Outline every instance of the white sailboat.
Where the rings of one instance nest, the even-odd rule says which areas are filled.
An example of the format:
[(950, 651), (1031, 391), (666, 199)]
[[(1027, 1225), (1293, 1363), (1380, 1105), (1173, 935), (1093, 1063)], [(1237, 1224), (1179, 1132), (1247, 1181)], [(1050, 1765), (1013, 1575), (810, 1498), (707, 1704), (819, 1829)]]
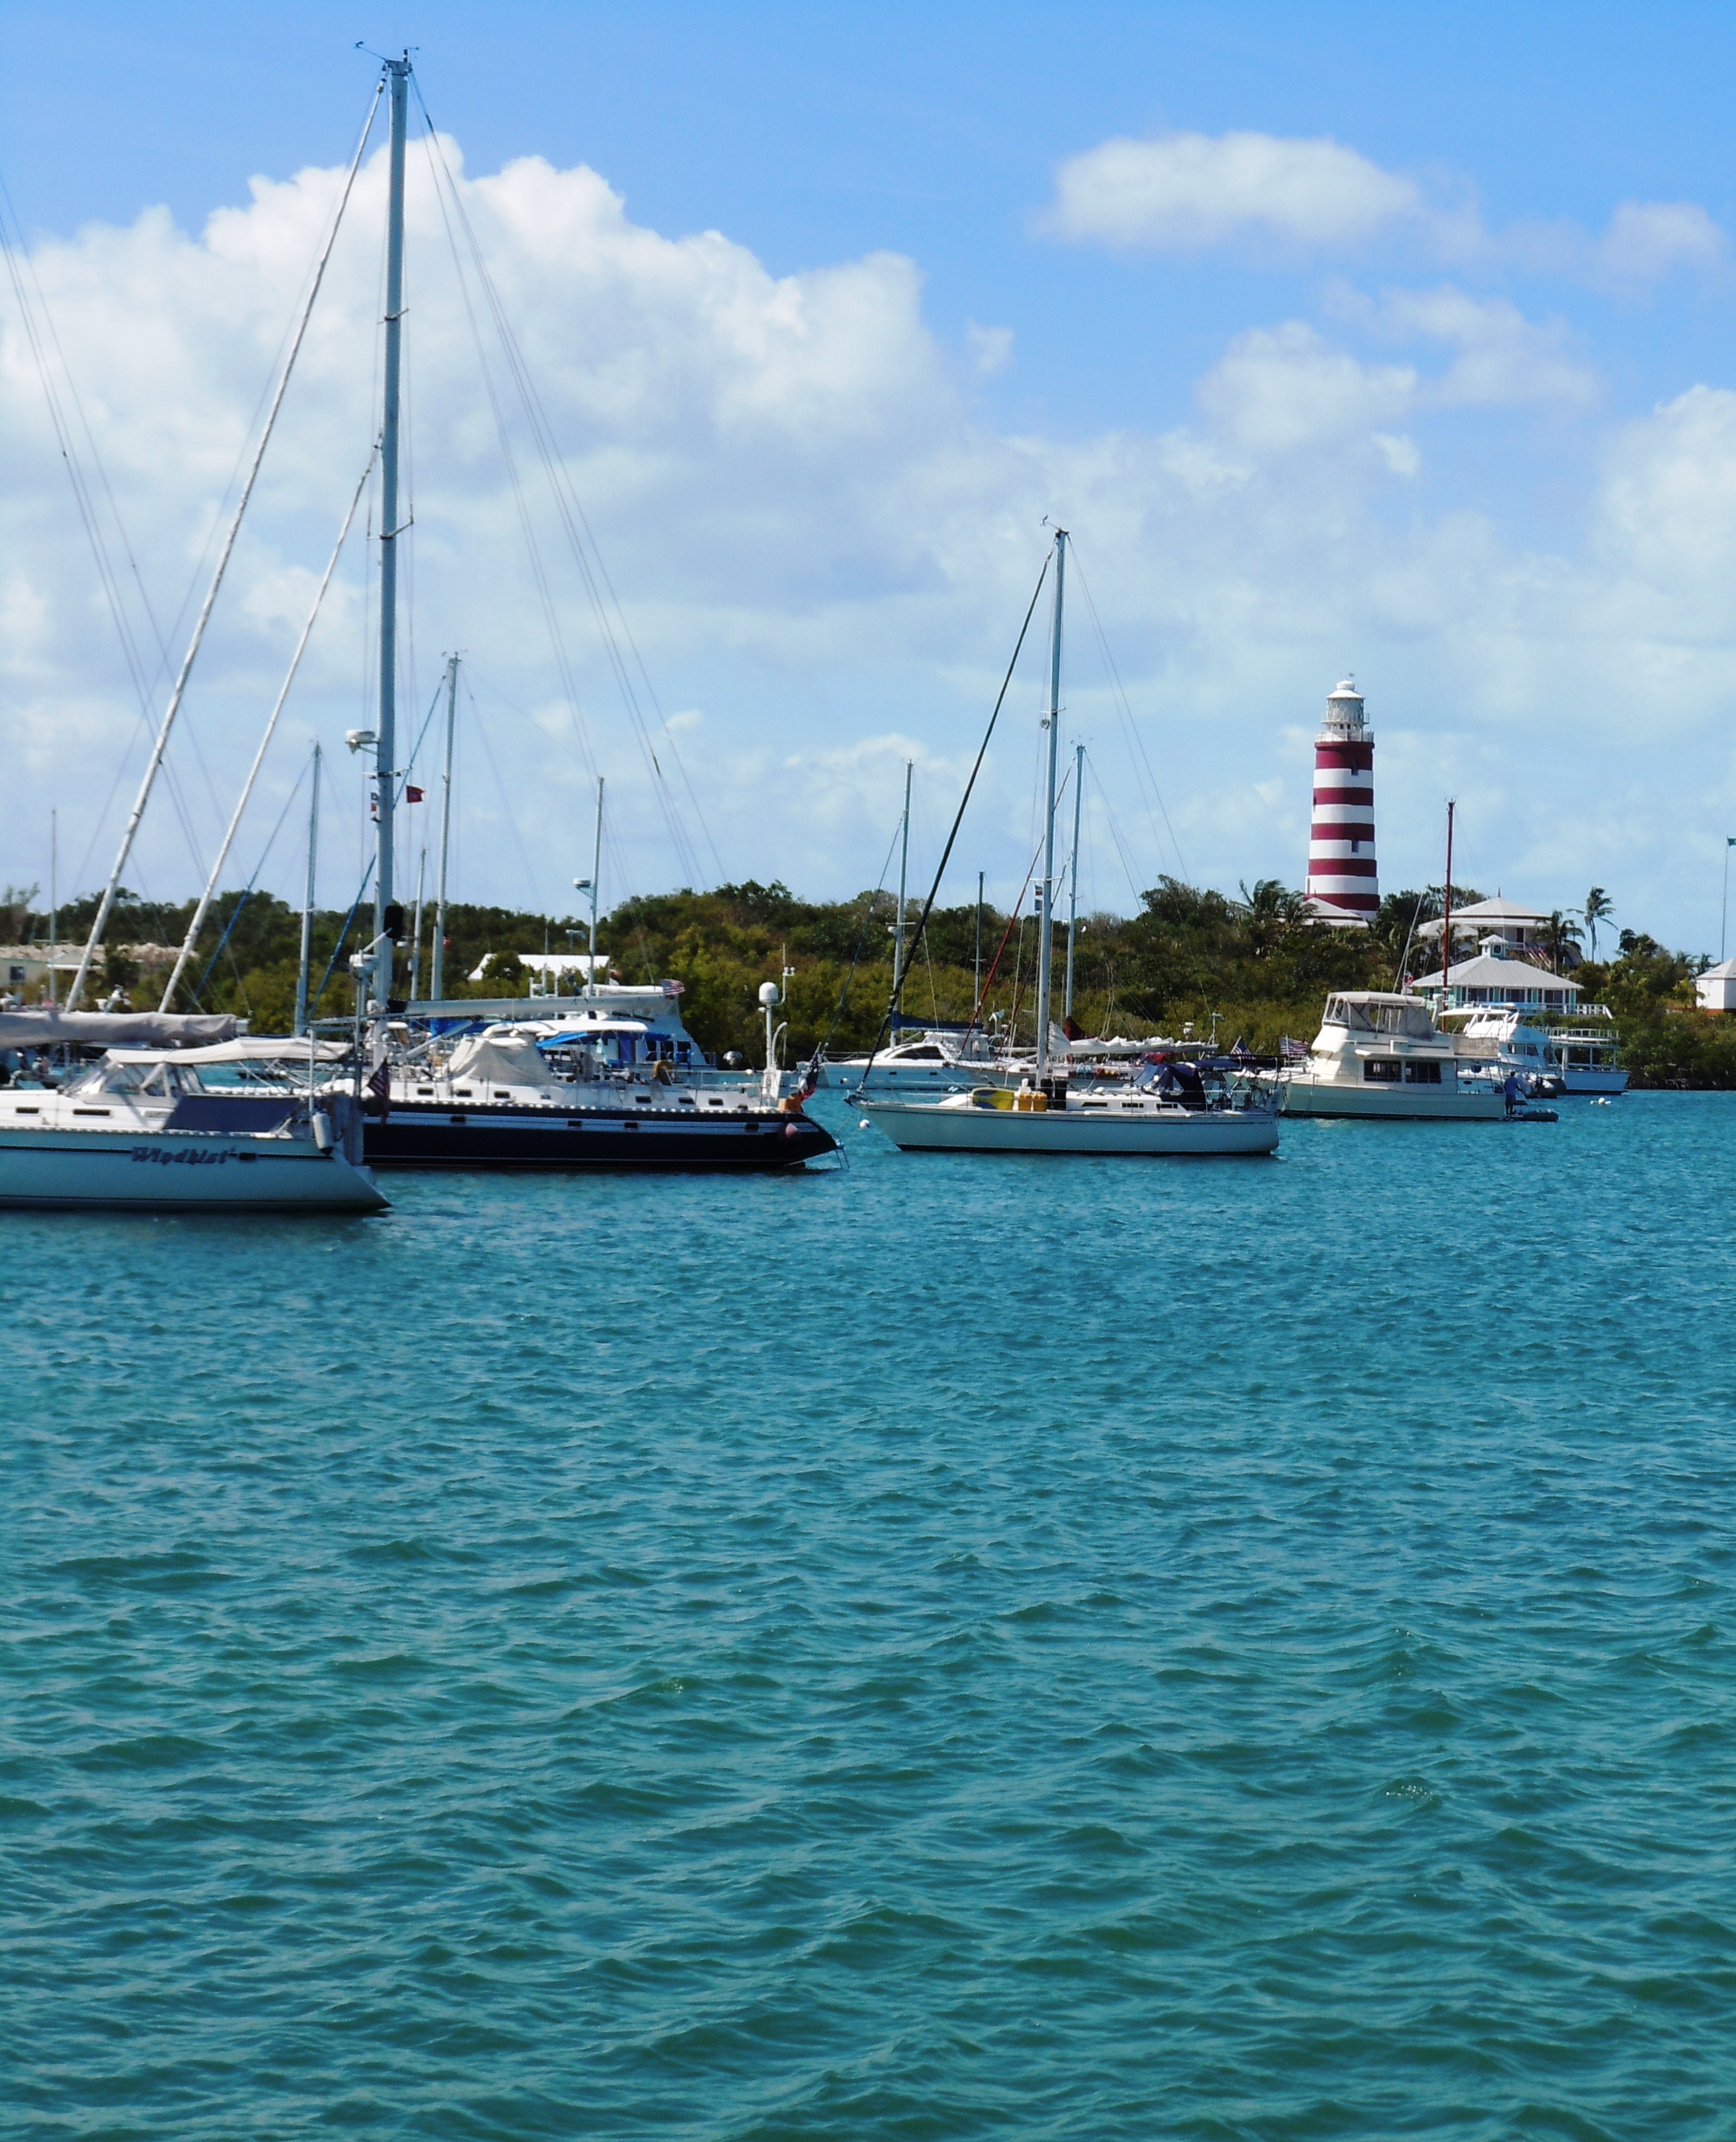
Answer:
[[(0, 1207), (172, 1211), (243, 1208), (358, 1213), (382, 1211), (388, 1204), (362, 1160), (361, 1113), (353, 1094), (315, 1087), (313, 1067), (294, 1043), (241, 1039), (204, 1049), (112, 1049), (63, 1088), (18, 1084), (0, 1091)], [(300, 1055), (300, 1091), (286, 1078), (234, 1081), (236, 1070), (259, 1072), (265, 1056)]]
[(1208, 1084), (1191, 1066), (1184, 1079), (1173, 1066), (1148, 1066), (1147, 1075), (1112, 1093), (1097, 1086), (1089, 1094), (1073, 1093), (1063, 1057), (1056, 1057), (1051, 1031), (1058, 739), (1067, 531), (1057, 530), (1048, 738), (1044, 856), (1038, 930), (1037, 1049), (1031, 1074), (1014, 1090), (988, 1083), (935, 1101), (856, 1089), (852, 1102), (901, 1149), (1107, 1157), (1158, 1157), (1270, 1154), (1279, 1144), (1280, 1118), (1269, 1093), (1255, 1082), (1231, 1078)]

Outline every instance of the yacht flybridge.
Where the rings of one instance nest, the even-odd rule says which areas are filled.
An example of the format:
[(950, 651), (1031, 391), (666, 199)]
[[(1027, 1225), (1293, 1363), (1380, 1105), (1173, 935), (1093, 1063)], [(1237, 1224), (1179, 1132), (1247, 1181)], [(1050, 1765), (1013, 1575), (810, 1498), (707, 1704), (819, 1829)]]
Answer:
[(1094, 1080), (1088, 1092), (1074, 1092), (1064, 1040), (1058, 1053), (1051, 1024), (1057, 771), (1067, 531), (1056, 530), (1053, 554), (1055, 575), (1047, 735), (1045, 836), (1038, 933), (1037, 1047), (1029, 1072), (1015, 1088), (989, 1082), (989, 1069), (970, 1089), (931, 1099), (876, 1088), (871, 1056), (851, 1099), (900, 1149), (1106, 1157), (1269, 1155), (1279, 1144), (1280, 1118), (1269, 1093), (1256, 1080), (1232, 1074), (1207, 1081), (1196, 1065), (1153, 1064), (1116, 1091)]
[(1280, 1074), (1283, 1108), (1288, 1114), (1376, 1118), (1503, 1119), (1508, 1110), (1501, 1088), (1473, 1075), (1473, 1066), (1460, 1062), (1453, 1038), (1438, 1029), (1427, 1003), (1414, 996), (1378, 991), (1344, 991), (1331, 994), (1306, 1061)]

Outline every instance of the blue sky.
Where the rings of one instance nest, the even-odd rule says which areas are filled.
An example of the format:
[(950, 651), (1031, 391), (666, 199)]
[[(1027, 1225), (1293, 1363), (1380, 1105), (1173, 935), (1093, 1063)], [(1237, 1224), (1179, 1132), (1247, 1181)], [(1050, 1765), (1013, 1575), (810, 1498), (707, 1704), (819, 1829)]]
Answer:
[[(808, 422), (829, 433), (723, 460), (699, 444), (669, 489), (624, 479), (603, 400), (575, 401), (572, 444), (660, 698), (691, 718), (683, 739), (724, 868), (837, 893), (873, 881), (890, 828), (899, 757), (915, 754), (934, 836), (1041, 549), (1043, 505), (1075, 520), (1137, 728), (1193, 876), (1300, 880), (1309, 728), (1340, 666), (1354, 665), (1377, 722), (1383, 881), (1392, 888), (1439, 871), (1439, 804), (1460, 793), (1467, 876), (1550, 903), (1608, 884), (1623, 915), (1684, 945), (1715, 945), (1723, 832), (1736, 809), (1728, 727), (1736, 510), (1729, 393), (1736, 188), (1726, 147), (1736, 19), (1710, 7), (634, 8), (115, 7), (0, 8), (0, 165), (23, 225), (64, 270), (72, 339), (86, 226), (129, 233), (159, 203), (195, 249), (214, 210), (248, 207), (248, 181), (334, 167), (348, 149), (370, 73), (353, 45), (416, 46), (423, 95), (475, 182), (527, 155), (606, 181), (632, 230), (668, 241), (713, 230), (772, 284), (809, 296), (830, 276), (886, 254), (910, 264), (902, 298), (876, 284), (870, 308), (910, 310), (880, 365), (831, 375)], [(549, 861), (584, 769), (549, 767), (548, 678), (494, 660), (503, 775), (522, 822), (477, 800), (466, 862), (476, 894), (525, 898), (528, 849), (554, 897), (571, 871)], [(51, 801), (81, 810), (57, 734), (136, 753), (136, 713), (101, 713), (115, 681), (68, 631), (5, 688), (29, 772), (9, 875), (44, 876), (31, 831)], [(216, 645), (197, 738), (218, 792), (245, 756), (285, 620), (252, 588), (259, 632)], [(1022, 872), (1033, 751), (1023, 728), (1005, 749), (970, 861), (1009, 891)], [(1132, 802), (1094, 829), (1099, 898), (1116, 907), (1177, 858)], [(161, 510), (164, 591), (190, 570), (214, 499), (137, 457), (139, 516)], [(1100, 763), (1104, 810), (1132, 793), (1127, 736), (1081, 639), (1073, 708)], [(617, 878), (647, 888), (677, 874), (623, 764)], [(671, 453), (710, 374), (698, 343), (662, 407), (635, 412), (633, 452)], [(254, 563), (293, 576), (321, 550), (324, 496), (312, 477)], [(356, 702), (338, 639), (308, 688), (303, 729), (328, 730)], [(889, 536), (904, 510), (955, 531), (918, 556)], [(76, 605), (77, 552), (59, 564), (31, 601)], [(1250, 180), (1233, 144), (1276, 143), (1276, 177)], [(165, 891), (193, 870), (167, 839), (148, 858)], [(860, 466), (836, 443), (857, 423), (851, 393), (875, 410)], [(225, 360), (242, 426), (264, 378)], [(1285, 145), (1324, 143), (1352, 163), (1284, 162)], [(256, 301), (281, 326), (295, 294), (290, 273)], [(613, 717), (599, 687), (586, 718), (605, 759)], [(1107, 144), (1159, 158), (1115, 180)], [(594, 316), (573, 298), (570, 346), (584, 349)], [(69, 356), (102, 399), (106, 358)], [(1350, 192), (1288, 214), (1316, 180)], [(261, 801), (262, 842), (296, 768)], [(972, 547), (969, 516), (1018, 535)], [(680, 595), (656, 561), (673, 534)], [(1630, 724), (1664, 746), (1634, 756)]]

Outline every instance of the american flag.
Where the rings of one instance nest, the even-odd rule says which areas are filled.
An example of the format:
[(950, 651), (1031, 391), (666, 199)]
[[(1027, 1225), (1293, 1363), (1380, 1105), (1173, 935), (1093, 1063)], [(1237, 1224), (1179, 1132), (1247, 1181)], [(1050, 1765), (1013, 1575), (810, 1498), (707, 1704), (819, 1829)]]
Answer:
[(1286, 1061), (1295, 1061), (1306, 1059), (1309, 1053), (1306, 1044), (1287, 1035), (1280, 1039), (1280, 1053), (1282, 1059)]
[(367, 1090), (380, 1101), (382, 1120), (385, 1119), (389, 1109), (390, 1074), (389, 1063), (382, 1059), (367, 1079)]

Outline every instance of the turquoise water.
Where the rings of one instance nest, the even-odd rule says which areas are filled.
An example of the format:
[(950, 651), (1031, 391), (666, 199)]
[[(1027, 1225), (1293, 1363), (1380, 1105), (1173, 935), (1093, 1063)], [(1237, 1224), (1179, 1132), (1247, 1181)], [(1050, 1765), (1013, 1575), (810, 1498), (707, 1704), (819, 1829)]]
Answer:
[(5, 1217), (0, 1799), (0, 2125), (20, 2136), (946, 2137), (1722, 2136), (1736, 2126), (1736, 1746), (1731, 1217), (1736, 1096), (1638, 1096), (1544, 1127), (1290, 1125), (1277, 1162), (1148, 1164), (905, 1156), (851, 1128), (849, 1173), (750, 1182), (393, 1179), (394, 1212), (364, 1222)]

